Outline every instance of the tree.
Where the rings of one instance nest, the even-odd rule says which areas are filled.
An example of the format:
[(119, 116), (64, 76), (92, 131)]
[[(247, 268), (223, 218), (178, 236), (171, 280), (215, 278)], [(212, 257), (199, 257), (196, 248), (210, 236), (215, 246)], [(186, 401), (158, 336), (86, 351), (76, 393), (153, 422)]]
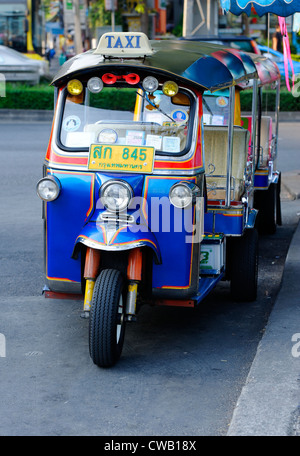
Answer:
[(105, 10), (105, 1), (103, 0), (95, 0), (90, 3), (89, 13), (89, 17), (90, 25), (93, 30), (95, 30), (95, 28), (99, 26), (110, 25), (111, 18), (111, 14), (110, 12)]
[[(135, 11), (141, 18), (141, 29), (144, 33), (148, 34), (148, 26), (149, 22), (148, 15), (147, 0), (138, 0), (134, 1), (122, 0), (118, 0), (118, 9), (115, 13), (116, 19), (116, 24), (122, 24), (122, 10), (128, 12), (128, 11), (132, 12)], [(111, 12), (105, 10), (105, 0), (93, 0), (90, 2), (89, 15), (89, 19), (91, 27), (94, 31), (96, 27), (100, 26), (111, 25)]]
[(41, 0), (41, 8), (44, 12), (45, 14), (46, 19), (50, 13), (51, 1), (52, 0)]
[(148, 35), (149, 24), (149, 20), (147, 4), (147, 0), (138, 0), (135, 9), (137, 12), (141, 14), (141, 31)]

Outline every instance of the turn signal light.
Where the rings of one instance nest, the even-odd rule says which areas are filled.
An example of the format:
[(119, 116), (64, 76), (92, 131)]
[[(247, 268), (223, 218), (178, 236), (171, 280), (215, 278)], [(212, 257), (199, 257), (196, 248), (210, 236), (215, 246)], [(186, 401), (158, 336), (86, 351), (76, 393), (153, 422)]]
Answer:
[(166, 81), (163, 85), (162, 90), (164, 94), (170, 97), (171, 97), (177, 94), (179, 89), (177, 84), (173, 81)]
[(68, 81), (67, 88), (68, 92), (72, 95), (79, 95), (82, 93), (83, 89), (83, 85), (80, 80), (75, 79)]

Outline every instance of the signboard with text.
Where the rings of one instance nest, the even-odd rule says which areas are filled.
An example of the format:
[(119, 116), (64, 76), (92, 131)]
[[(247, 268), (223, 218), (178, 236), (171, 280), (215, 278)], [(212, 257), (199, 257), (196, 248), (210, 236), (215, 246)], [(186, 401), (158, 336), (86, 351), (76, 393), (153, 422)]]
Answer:
[(117, 0), (105, 0), (105, 10), (110, 11), (116, 11), (117, 9)]

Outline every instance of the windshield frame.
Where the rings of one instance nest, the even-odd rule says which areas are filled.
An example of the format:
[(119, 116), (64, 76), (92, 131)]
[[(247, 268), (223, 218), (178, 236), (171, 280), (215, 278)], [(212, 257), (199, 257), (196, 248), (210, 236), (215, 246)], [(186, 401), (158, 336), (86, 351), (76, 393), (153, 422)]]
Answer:
[[(189, 89), (181, 86), (179, 86), (179, 91), (184, 94), (189, 98), (190, 102), (190, 110), (188, 122), (188, 132), (186, 140), (186, 144), (183, 150), (179, 152), (169, 152), (158, 150), (155, 151), (155, 157), (161, 157), (163, 156), (168, 157), (181, 157), (187, 155), (190, 151), (192, 145), (193, 139), (193, 131), (195, 123), (195, 119), (197, 107), (197, 97), (195, 93)], [(62, 143), (61, 136), (63, 122), (67, 96), (68, 94), (67, 87), (62, 88), (60, 108), (58, 118), (58, 122), (56, 131), (55, 140), (57, 145), (61, 150), (70, 154), (76, 154), (89, 153), (90, 147), (80, 147), (76, 148), (68, 147)], [(121, 85), (121, 84), (117, 86), (120, 88), (131, 88), (127, 85)], [(137, 90), (142, 87), (134, 86), (132, 88)], [(88, 90), (85, 85), (84, 90), (86, 91)], [(158, 89), (161, 90), (162, 83)], [(174, 107), (181, 105), (174, 104)]]

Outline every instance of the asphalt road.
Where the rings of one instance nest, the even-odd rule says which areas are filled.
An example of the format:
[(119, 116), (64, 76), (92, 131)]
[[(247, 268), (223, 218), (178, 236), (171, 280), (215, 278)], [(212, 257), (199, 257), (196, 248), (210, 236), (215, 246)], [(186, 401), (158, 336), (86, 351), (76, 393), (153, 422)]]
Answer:
[[(81, 302), (45, 299), (41, 294), (43, 284), (43, 259), (41, 203), (35, 193), (36, 182), (41, 176), (43, 160), (50, 132), (50, 123), (2, 123), (0, 139), (1, 174), (0, 185), (0, 301), (1, 305), (0, 332), (5, 338), (5, 357), (0, 357), (0, 435), (20, 435), (189, 436), (208, 436), (225, 435), (237, 400), (246, 378), (273, 304), (279, 289), (286, 253), (296, 225), (299, 204), (284, 195), (282, 200), (284, 224), (275, 235), (260, 237), (260, 256), (258, 300), (251, 304), (235, 304), (230, 299), (228, 284), (222, 282), (198, 309), (154, 308), (145, 307), (141, 311), (136, 324), (128, 325), (122, 359), (113, 369), (100, 369), (93, 365), (88, 352), (88, 321), (80, 318)], [(298, 124), (282, 124), (279, 146), (285, 171), (294, 170), (295, 163), (290, 161), (288, 145), (292, 150), (296, 150)]]

